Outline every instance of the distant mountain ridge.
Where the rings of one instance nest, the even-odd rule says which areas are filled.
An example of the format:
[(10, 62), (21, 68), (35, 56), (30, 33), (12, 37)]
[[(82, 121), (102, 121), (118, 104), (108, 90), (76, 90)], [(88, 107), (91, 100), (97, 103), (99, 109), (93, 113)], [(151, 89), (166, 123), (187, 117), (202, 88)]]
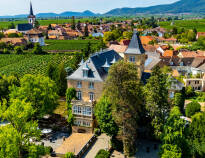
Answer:
[[(171, 13), (175, 14), (184, 13), (205, 13), (205, 0), (180, 0), (176, 2), (171, 4), (161, 5), (152, 6), (148, 7), (134, 8), (120, 8), (114, 9), (104, 14), (97, 14), (87, 10), (83, 12), (77, 12), (67, 11), (59, 14), (53, 13), (40, 13), (36, 15), (39, 18), (60, 17), (65, 17), (78, 16), (82, 17), (99, 16), (111, 16), (130, 15), (134, 15), (142, 13), (143, 14), (166, 14)], [(0, 16), (0, 18), (25, 18), (28, 16), (25, 14), (20, 14), (22, 15), (8, 16)]]
[[(75, 12), (69, 11), (58, 14), (56, 13), (42, 13), (36, 14), (36, 17), (41, 18), (57, 17), (66, 17), (77, 16), (82, 17), (80, 16), (84, 17), (97, 16), (100, 14), (96, 14), (88, 10), (87, 10), (83, 12)], [(27, 18), (28, 14), (19, 14), (21, 15), (7, 16), (0, 16), (0, 18)]]
[(159, 5), (147, 7), (137, 8), (122, 8), (114, 9), (106, 13), (105, 15), (133, 15), (141, 13), (145, 14), (157, 14), (174, 13), (176, 14), (181, 13), (205, 13), (205, 0), (182, 0), (175, 2), (175, 3), (163, 5)]

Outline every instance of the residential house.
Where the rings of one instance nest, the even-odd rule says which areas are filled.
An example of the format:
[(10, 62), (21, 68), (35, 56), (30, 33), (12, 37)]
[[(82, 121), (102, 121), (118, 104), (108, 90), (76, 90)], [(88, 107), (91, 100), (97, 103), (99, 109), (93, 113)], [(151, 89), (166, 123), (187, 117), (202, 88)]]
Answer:
[(38, 43), (41, 45), (39, 46), (44, 46), (45, 44), (44, 37), (41, 31), (40, 31), (36, 29), (33, 29), (29, 31), (26, 33), (26, 39), (31, 42), (34, 43)]
[(101, 96), (103, 89), (104, 82), (108, 74), (108, 71), (111, 65), (118, 61), (122, 59), (118, 53), (113, 50), (109, 50), (111, 51), (108, 51), (97, 53), (92, 56), (87, 60), (84, 63), (83, 59), (79, 65), (80, 67), (72, 74), (68, 77), (67, 76), (68, 84), (68, 88), (75, 88), (77, 92), (77, 100), (72, 100), (72, 111), (75, 118), (73, 129), (73, 132), (84, 133), (92, 133), (95, 126), (94, 112), (94, 108), (96, 101), (98, 101)]
[(141, 41), (143, 45), (148, 45), (149, 43), (150, 42), (154, 40), (156, 40), (151, 36), (140, 36)]
[(185, 87), (191, 86), (195, 91), (204, 91), (205, 89), (205, 80), (202, 78), (185, 78), (187, 79), (183, 79), (184, 83), (185, 83)]

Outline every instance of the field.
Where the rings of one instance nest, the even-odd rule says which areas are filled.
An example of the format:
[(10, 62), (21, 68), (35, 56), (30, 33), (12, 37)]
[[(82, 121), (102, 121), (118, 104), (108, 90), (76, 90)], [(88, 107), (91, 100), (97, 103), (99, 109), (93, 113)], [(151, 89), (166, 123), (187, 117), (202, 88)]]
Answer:
[(52, 62), (56, 64), (60, 64), (62, 61), (65, 65), (65, 67), (66, 67), (70, 66), (72, 58), (72, 56), (68, 54), (64, 54), (52, 55), (53, 54), (45, 55), (17, 55), (12, 54), (8, 55), (0, 55), (0, 73), (8, 75), (16, 74), (21, 77), (22, 76), (26, 74), (37, 74), (46, 75), (48, 64), (48, 63)]
[(88, 42), (91, 42), (92, 46), (94, 47), (100, 42), (96, 40), (46, 40), (45, 42), (47, 46), (44, 46), (43, 49), (47, 51), (52, 50), (69, 50), (67, 51), (72, 50), (81, 50), (86, 47)]
[(160, 22), (159, 25), (164, 28), (168, 29), (172, 29), (175, 25), (178, 29), (179, 28), (191, 29), (196, 28), (198, 32), (205, 32), (205, 19), (200, 19), (202, 20), (180, 20), (174, 21), (174, 25), (173, 26), (169, 25), (171, 24), (171, 20), (170, 22)]

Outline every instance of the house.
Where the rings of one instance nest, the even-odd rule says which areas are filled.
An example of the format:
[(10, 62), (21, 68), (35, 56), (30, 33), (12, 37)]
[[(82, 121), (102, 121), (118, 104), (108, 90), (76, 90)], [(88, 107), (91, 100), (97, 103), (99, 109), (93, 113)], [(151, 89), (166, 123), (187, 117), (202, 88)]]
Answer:
[(1, 42), (3, 42), (7, 44), (11, 44), (15, 46), (17, 46), (26, 45), (27, 43), (27, 41), (23, 38), (2, 38), (0, 41)]
[(16, 34), (20, 33), (15, 29), (8, 29), (10, 30), (6, 30), (4, 33), (4, 35), (13, 34), (15, 33)]
[(201, 51), (181, 51), (180, 53), (179, 51), (178, 57), (183, 58), (193, 58), (201, 56), (205, 56), (205, 52)]
[(205, 37), (205, 32), (197, 32), (196, 39), (199, 39), (201, 37)]
[(101, 96), (103, 89), (104, 82), (108, 74), (109, 67), (113, 64), (119, 60), (123, 59), (122, 58), (118, 53), (113, 50), (109, 50), (111, 51), (108, 51), (97, 53), (92, 56), (87, 60), (84, 63), (83, 59), (79, 65), (80, 66), (74, 73), (67, 77), (68, 88), (75, 88), (77, 92), (77, 100), (72, 100), (72, 111), (75, 118), (73, 129), (74, 134), (75, 133), (92, 133), (95, 126), (94, 113), (94, 108), (96, 101), (98, 101)]
[(187, 79), (183, 79), (184, 83), (185, 83), (185, 87), (191, 86), (195, 91), (204, 91), (205, 89), (205, 80), (201, 78), (185, 78)]
[(44, 37), (41, 31), (40, 31), (36, 29), (33, 29), (29, 31), (26, 33), (26, 39), (31, 42), (34, 43), (38, 43), (41, 45), (39, 46), (44, 46), (45, 44)]
[(172, 98), (170, 99), (174, 98), (175, 93), (179, 92), (186, 86), (184, 84), (173, 77), (170, 77), (169, 80), (170, 84), (169, 93), (169, 98)]
[(107, 49), (112, 50), (113, 50), (120, 54), (120, 56), (124, 58), (124, 54), (128, 47), (128, 46), (121, 45), (111, 44), (109, 48)]
[(177, 41), (177, 39), (172, 37), (171, 38), (167, 38), (167, 39), (163, 37), (156, 37), (157, 42), (160, 43), (170, 43), (175, 44)]
[(136, 30), (134, 30), (132, 38), (128, 47), (124, 54), (124, 60), (127, 61), (134, 63), (138, 68), (139, 79), (140, 77), (141, 79), (142, 73), (143, 71), (144, 73), (144, 68), (145, 62), (147, 57), (145, 49), (144, 49), (140, 39), (139, 35)]
[(154, 37), (148, 36), (141, 36), (140, 38), (143, 45), (148, 45), (149, 43), (150, 42), (156, 39), (152, 38)]

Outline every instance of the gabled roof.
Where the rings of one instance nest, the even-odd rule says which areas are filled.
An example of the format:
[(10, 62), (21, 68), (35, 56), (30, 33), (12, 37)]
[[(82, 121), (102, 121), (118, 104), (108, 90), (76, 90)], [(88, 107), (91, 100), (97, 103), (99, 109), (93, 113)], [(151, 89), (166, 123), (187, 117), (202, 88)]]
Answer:
[[(109, 64), (109, 66), (115, 57), (116, 61), (120, 60), (122, 59), (120, 55), (113, 50), (111, 50), (109, 51), (97, 53), (92, 56), (81, 65), (74, 73), (67, 77), (68, 80), (82, 80), (97, 81), (101, 82), (105, 80), (108, 74), (108, 72), (104, 70), (104, 68), (103, 67), (105, 63)], [(83, 77), (83, 68), (85, 67), (89, 67), (88, 77)]]
[(145, 51), (143, 47), (139, 36), (136, 30), (135, 32), (134, 30), (133, 35), (127, 50), (126, 50), (125, 54), (144, 54), (145, 52)]

